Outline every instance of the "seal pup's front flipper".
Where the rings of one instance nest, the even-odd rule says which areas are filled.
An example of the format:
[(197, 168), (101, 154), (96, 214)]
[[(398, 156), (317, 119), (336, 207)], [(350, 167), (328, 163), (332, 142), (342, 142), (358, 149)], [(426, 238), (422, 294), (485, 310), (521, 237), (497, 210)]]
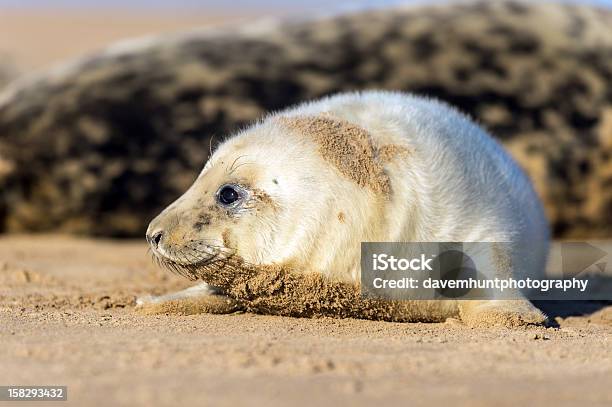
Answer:
[(204, 282), (180, 291), (158, 296), (149, 295), (137, 298), (136, 306), (139, 311), (145, 314), (173, 314), (190, 315), (203, 313), (224, 314), (235, 312), (240, 310), (239, 305), (232, 299), (222, 294), (220, 290)]

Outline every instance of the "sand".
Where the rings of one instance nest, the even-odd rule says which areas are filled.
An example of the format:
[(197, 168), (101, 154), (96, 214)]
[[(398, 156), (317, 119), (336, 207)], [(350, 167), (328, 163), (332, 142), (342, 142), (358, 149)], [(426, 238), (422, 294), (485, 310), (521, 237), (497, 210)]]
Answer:
[(317, 146), (319, 153), (325, 161), (334, 167), (347, 178), (352, 180), (362, 188), (368, 188), (375, 193), (386, 195), (390, 193), (390, 181), (383, 167), (383, 162), (379, 160), (370, 134), (364, 129), (352, 124), (347, 121), (321, 115), (322, 116), (300, 116), (280, 119), (281, 124), (301, 135), (309, 135)]
[(407, 403), (411, 405), (450, 404), (461, 406), (543, 404), (560, 406), (581, 404), (610, 405), (612, 401), (612, 308), (596, 303), (548, 304), (549, 312), (557, 320), (559, 327), (508, 329), (470, 329), (455, 321), (427, 324), (388, 323), (349, 319), (302, 319), (238, 313), (227, 315), (144, 315), (135, 311), (134, 296), (150, 293), (157, 294), (189, 286), (189, 281), (156, 268), (148, 258), (144, 242), (79, 239), (59, 236), (15, 236), (0, 238), (0, 384), (35, 384), (68, 385), (69, 405), (101, 404), (141, 406), (186, 404), (213, 405), (331, 405), (340, 402), (362, 405), (374, 403)]

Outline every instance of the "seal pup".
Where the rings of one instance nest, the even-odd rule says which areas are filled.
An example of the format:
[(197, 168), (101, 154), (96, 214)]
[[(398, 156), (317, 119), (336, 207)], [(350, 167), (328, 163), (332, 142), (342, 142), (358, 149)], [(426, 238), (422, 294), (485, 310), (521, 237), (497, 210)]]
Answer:
[(526, 299), (506, 300), (387, 301), (362, 299), (359, 292), (360, 270), (360, 243), (369, 241), (460, 242), (529, 242), (529, 256), (514, 245), (503, 246), (502, 253), (491, 253), (493, 274), (499, 277), (519, 276), (542, 277), (547, 255), (549, 234), (543, 210), (528, 178), (497, 142), (468, 118), (444, 103), (407, 94), (374, 91), (336, 95), (275, 113), (221, 143), (191, 187), (148, 225), (147, 236), (154, 257), (163, 265), (186, 276), (207, 282), (177, 294), (139, 300), (142, 307), (163, 304), (210, 297), (218, 304), (220, 294), (228, 297), (221, 310), (241, 308), (257, 312), (298, 316), (323, 315), (405, 321), (440, 321), (457, 316), (470, 325), (500, 325), (511, 326), (542, 323), (547, 318)]

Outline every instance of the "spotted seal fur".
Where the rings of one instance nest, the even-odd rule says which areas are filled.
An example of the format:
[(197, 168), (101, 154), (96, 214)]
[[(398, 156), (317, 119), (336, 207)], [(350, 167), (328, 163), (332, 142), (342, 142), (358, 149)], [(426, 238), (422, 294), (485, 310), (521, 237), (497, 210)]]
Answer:
[(612, 18), (609, 11), (583, 6), (508, 1), (467, 3), (385, 9), (301, 22), (280, 23), (257, 29), (246, 27), (201, 31), (123, 43), (10, 86), (0, 95), (0, 230), (5, 232), (56, 231), (113, 236), (140, 236), (150, 218), (183, 191), (193, 180), (200, 164), (208, 157), (212, 137), (231, 133), (264, 113), (340, 91), (374, 88), (409, 91), (442, 99), (470, 114), (500, 140), (532, 178), (556, 237), (595, 237), (612, 235)]

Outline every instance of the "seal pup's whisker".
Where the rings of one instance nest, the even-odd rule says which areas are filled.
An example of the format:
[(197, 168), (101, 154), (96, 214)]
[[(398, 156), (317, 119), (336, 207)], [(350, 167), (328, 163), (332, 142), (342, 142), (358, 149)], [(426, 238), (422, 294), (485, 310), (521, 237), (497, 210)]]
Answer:
[(210, 139), (209, 140), (209, 157), (212, 157), (213, 153), (213, 150), (212, 145), (214, 140), (216, 136), (215, 134), (212, 134)]
[(226, 172), (231, 172), (236, 162), (242, 158), (246, 156), (245, 155), (241, 155), (236, 158), (235, 158), (229, 167), (229, 170), (226, 166)]

